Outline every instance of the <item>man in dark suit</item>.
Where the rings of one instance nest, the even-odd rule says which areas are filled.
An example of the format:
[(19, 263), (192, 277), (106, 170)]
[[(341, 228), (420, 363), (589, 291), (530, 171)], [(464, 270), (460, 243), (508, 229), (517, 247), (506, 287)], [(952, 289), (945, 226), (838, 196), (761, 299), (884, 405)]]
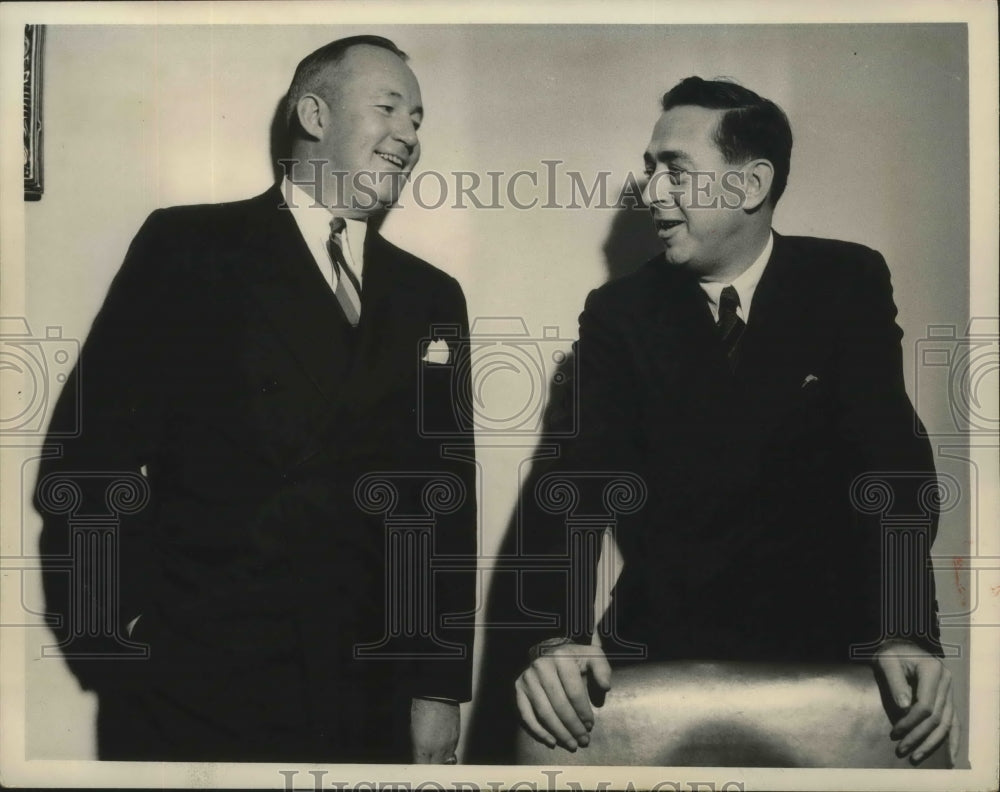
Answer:
[[(649, 182), (644, 195), (664, 251), (636, 272), (592, 292), (581, 317), (578, 347), (580, 434), (557, 468), (571, 482), (578, 473), (627, 471), (640, 474), (649, 495), (643, 510), (619, 517), (615, 534), (624, 565), (600, 633), (605, 651), (593, 646), (587, 630), (541, 641), (515, 687), (522, 722), (540, 741), (586, 747), (594, 716), (586, 688), (590, 680), (609, 690), (615, 663), (639, 645), (648, 659), (819, 662), (871, 661), (883, 682), (898, 752), (918, 762), (949, 736), (953, 754), (958, 733), (948, 674), (942, 663), (929, 550), (935, 528), (933, 457), (904, 389), (899, 331), (887, 267), (879, 253), (854, 243), (779, 235), (771, 230), (772, 214), (787, 181), (793, 137), (786, 116), (775, 104), (732, 82), (691, 77), (667, 92), (644, 159)], [(577, 590), (591, 570), (575, 570), (569, 586), (559, 575), (525, 587), (527, 608), (564, 613), (593, 602), (593, 589)], [(895, 515), (909, 515), (893, 545), (866, 501), (889, 491)], [(581, 514), (594, 494), (581, 485)], [(561, 548), (549, 540), (549, 553), (566, 555), (564, 532)]]
[[(41, 540), (47, 601), (63, 651), (81, 684), (99, 695), (98, 752), (103, 759), (249, 761), (454, 762), (461, 702), (471, 693), (471, 630), (442, 624), (444, 615), (474, 610), (474, 580), (468, 572), (431, 575), (427, 554), (395, 553), (386, 537), (389, 516), (416, 515), (431, 552), (474, 556), (476, 549), (475, 480), (471, 462), (448, 458), (418, 430), (422, 419), (467, 435), (451, 402), (465, 382), (467, 314), (458, 282), (380, 237), (375, 221), (395, 202), (420, 153), (417, 133), (423, 113), (419, 86), (400, 49), (384, 38), (363, 36), (331, 42), (299, 63), (286, 99), (291, 152), (284, 182), (245, 202), (156, 210), (139, 231), (95, 321), (51, 424), (53, 436), (74, 423), (77, 392), (81, 431), (42, 462), (35, 502), (45, 521)], [(401, 595), (415, 614), (388, 613), (400, 577), (426, 583)], [(459, 378), (424, 378), (421, 366), (452, 364)], [(432, 339), (433, 326), (461, 328), (447, 340)]]

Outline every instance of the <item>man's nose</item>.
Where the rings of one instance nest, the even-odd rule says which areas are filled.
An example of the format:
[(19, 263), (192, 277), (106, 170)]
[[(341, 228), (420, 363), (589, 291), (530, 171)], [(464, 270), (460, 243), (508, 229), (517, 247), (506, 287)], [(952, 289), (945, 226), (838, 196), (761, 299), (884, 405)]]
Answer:
[(404, 144), (411, 153), (415, 149), (419, 142), (416, 128), (412, 120), (407, 117), (397, 124), (394, 133), (395, 138)]
[(641, 197), (644, 204), (647, 208), (670, 208), (676, 206), (676, 190), (671, 190), (667, 171), (655, 171), (648, 179), (642, 191)]

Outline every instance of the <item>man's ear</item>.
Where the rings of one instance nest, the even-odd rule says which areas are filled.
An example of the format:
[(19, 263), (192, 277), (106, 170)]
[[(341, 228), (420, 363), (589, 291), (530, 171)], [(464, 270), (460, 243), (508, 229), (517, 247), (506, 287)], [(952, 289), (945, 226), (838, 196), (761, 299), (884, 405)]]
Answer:
[(317, 140), (322, 139), (328, 120), (329, 109), (324, 100), (315, 94), (307, 93), (300, 98), (296, 105), (296, 112), (298, 121), (301, 128), (306, 134)]
[(771, 162), (765, 159), (756, 159), (744, 165), (746, 177), (744, 186), (745, 196), (742, 208), (747, 211), (753, 211), (760, 207), (767, 199), (774, 177), (774, 167)]

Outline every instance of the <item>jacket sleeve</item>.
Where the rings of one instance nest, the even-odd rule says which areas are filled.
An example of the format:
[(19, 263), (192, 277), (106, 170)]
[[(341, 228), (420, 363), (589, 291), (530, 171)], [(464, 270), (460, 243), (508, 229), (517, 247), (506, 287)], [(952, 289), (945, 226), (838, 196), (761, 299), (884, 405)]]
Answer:
[(157, 258), (163, 242), (156, 212), (138, 232), (92, 326), (80, 356), (55, 406), (33, 501), (43, 521), (40, 543), (46, 608), (67, 661), (84, 688), (128, 684), (143, 652), (127, 640), (126, 624), (142, 612), (154, 582), (150, 574), (151, 516), (156, 506), (150, 500), (146, 465), (153, 467), (162, 423), (162, 381), (166, 376), (163, 341), (170, 326), (160, 308), (166, 296), (157, 271)]
[[(901, 344), (902, 332), (897, 323), (889, 271), (881, 254), (868, 250), (842, 306), (844, 321), (837, 358), (839, 372), (837, 397), (841, 406), (840, 432), (853, 461), (851, 505), (864, 539), (860, 561), (865, 570), (868, 631), (880, 624), (881, 639), (900, 638), (911, 640), (936, 655), (942, 654), (930, 550), (937, 532), (939, 505), (933, 453), (925, 431), (905, 391)], [(854, 654), (864, 655), (875, 647), (871, 640), (879, 635), (859, 635)]]
[[(446, 327), (449, 350), (448, 377), (423, 379), (416, 407), (422, 472), (441, 475), (441, 485), (421, 495), (440, 507), (431, 536), (433, 567), (430, 577), (430, 634), (416, 639), (410, 688), (411, 696), (466, 701), (471, 699), (474, 624), (477, 604), (477, 557), (478, 535), (475, 450), (471, 411), (471, 356), (466, 301), (458, 282), (448, 277), (434, 299), (432, 327)], [(433, 427), (433, 432), (422, 433), (427, 427)], [(416, 365), (427, 366), (423, 360)]]
[(600, 520), (569, 519), (585, 515), (607, 515), (609, 500), (621, 494), (630, 499), (645, 491), (644, 470), (645, 449), (640, 434), (636, 400), (638, 376), (630, 359), (628, 341), (620, 326), (622, 319), (601, 289), (589, 294), (579, 321), (579, 337), (573, 349), (575, 380), (569, 383), (560, 413), (575, 413), (575, 430), (559, 441), (559, 457), (538, 461), (521, 490), (519, 501), (519, 525), (524, 553), (535, 558), (546, 557), (552, 560), (523, 575), (519, 604), (530, 613), (554, 614), (560, 623), (551, 630), (536, 628), (524, 631), (522, 639), (527, 648), (549, 639), (565, 639), (589, 645), (594, 629), (598, 563), (605, 524)]

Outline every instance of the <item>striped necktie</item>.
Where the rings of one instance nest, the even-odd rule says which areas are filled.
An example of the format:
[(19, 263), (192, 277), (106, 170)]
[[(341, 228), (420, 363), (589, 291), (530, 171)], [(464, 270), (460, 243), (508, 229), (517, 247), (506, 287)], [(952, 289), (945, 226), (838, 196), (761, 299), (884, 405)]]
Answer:
[(327, 247), (337, 275), (337, 285), (334, 293), (349, 323), (355, 328), (359, 324), (361, 312), (361, 288), (356, 276), (347, 262), (343, 250), (343, 234), (346, 224), (342, 218), (336, 217), (330, 222), (331, 232)]
[(719, 300), (717, 330), (729, 363), (730, 369), (735, 371), (739, 344), (745, 329), (745, 323), (737, 314), (737, 309), (740, 305), (739, 295), (732, 285), (726, 287), (722, 290)]

